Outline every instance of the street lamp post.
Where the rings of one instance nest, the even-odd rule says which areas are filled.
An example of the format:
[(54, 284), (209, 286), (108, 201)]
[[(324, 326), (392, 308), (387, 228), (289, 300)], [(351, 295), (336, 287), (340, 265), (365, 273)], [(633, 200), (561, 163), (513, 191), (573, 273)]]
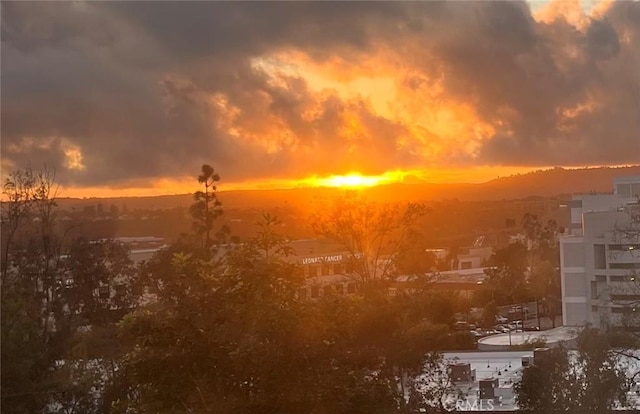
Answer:
[[(521, 303), (521, 331), (524, 332), (524, 325), (526, 317), (525, 303)], [(516, 328), (517, 330), (517, 325)]]

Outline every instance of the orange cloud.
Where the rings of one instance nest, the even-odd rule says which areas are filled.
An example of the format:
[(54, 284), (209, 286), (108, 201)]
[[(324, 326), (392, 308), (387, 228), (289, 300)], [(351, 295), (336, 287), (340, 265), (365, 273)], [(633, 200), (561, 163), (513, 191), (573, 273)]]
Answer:
[[(190, 174), (199, 164), (210, 163), (222, 172), (224, 181), (240, 186), (286, 184), (310, 177), (342, 176), (354, 171), (371, 178), (395, 171), (448, 171), (448, 177), (465, 177), (458, 172), (494, 171), (511, 166), (523, 169), (547, 165), (602, 165), (634, 162), (630, 148), (637, 143), (637, 86), (640, 9), (637, 2), (601, 2), (590, 8), (580, 2), (552, 1), (538, 8), (519, 2), (386, 2), (363, 3), (301, 2), (288, 4), (239, 2), (86, 3), (80, 10), (67, 3), (53, 3), (44, 7), (18, 2), (7, 3), (3, 43), (2, 168), (46, 163), (58, 168), (60, 178), (68, 188), (141, 188)], [(56, 28), (51, 34), (31, 29), (36, 26)], [(164, 182), (168, 191), (180, 184)], [(608, 146), (602, 147), (602, 136), (608, 137)]]
[[(264, 72), (272, 85), (284, 86), (283, 78), (294, 77), (302, 79), (307, 83), (309, 90), (319, 97), (329, 93), (334, 93), (345, 101), (359, 99), (369, 105), (372, 112), (396, 124), (406, 126), (407, 133), (396, 137), (397, 147), (405, 149), (419, 158), (423, 162), (441, 163), (460, 157), (461, 153), (471, 159), (477, 156), (478, 147), (495, 133), (494, 125), (480, 117), (472, 103), (461, 101), (447, 93), (435, 73), (431, 79), (428, 73), (418, 72), (412, 67), (403, 67), (392, 64), (400, 58), (392, 51), (383, 47), (352, 61), (338, 58), (316, 61), (301, 51), (280, 52), (254, 59), (253, 63), (255, 68)], [(367, 137), (375, 136), (376, 132), (369, 129), (360, 122), (356, 113), (345, 114), (341, 131), (352, 144), (350, 152), (356, 151), (359, 143), (367, 143)], [(268, 122), (281, 138), (274, 138), (271, 133), (262, 130), (270, 143), (291, 135), (287, 128), (271, 118)], [(308, 119), (319, 112), (317, 106), (321, 99), (303, 109), (303, 116)], [(286, 144), (294, 146), (295, 138), (291, 137)]]

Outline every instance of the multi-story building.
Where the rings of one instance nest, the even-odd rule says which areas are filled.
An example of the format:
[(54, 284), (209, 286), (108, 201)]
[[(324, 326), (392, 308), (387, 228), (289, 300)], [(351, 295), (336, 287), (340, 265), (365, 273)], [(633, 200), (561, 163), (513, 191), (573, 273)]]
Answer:
[[(349, 252), (341, 244), (325, 239), (309, 239), (307, 240), (294, 240), (289, 243), (293, 254), (287, 258), (291, 263), (295, 263), (304, 275), (306, 282), (300, 293), (302, 297), (314, 299), (329, 294), (350, 294), (358, 291), (363, 281), (362, 276), (356, 269), (359, 261), (364, 259), (363, 253)], [(434, 271), (428, 275), (433, 290), (454, 291), (468, 297), (475, 291), (484, 288), (482, 283), (486, 276), (482, 266), (493, 250), (489, 247), (476, 246), (464, 249), (458, 256), (459, 262), (465, 264), (448, 271)], [(387, 254), (373, 259), (369, 269), (373, 278), (378, 278), (390, 271), (394, 280), (389, 287), (389, 294), (394, 295), (401, 291), (412, 291), (418, 281), (415, 275), (394, 274), (393, 262)], [(440, 259), (446, 258), (448, 252), (444, 249), (426, 249)]]
[(597, 327), (622, 325), (635, 311), (640, 317), (640, 280), (636, 280), (640, 274), (640, 220), (638, 200), (640, 196), (640, 176), (614, 178), (613, 194), (591, 194), (574, 196), (569, 205), (571, 217), (567, 235), (560, 238), (561, 274), (563, 321), (564, 326), (583, 326), (588, 324)]

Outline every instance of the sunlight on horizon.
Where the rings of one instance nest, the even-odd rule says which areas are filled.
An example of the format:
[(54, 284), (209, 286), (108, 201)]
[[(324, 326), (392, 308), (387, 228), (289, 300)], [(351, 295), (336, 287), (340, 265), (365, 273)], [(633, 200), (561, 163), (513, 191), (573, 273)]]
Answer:
[(357, 172), (352, 172), (344, 175), (333, 175), (326, 177), (312, 177), (299, 182), (301, 186), (316, 187), (352, 188), (359, 188), (370, 187), (393, 182), (402, 182), (403, 174), (399, 172), (387, 173), (380, 175), (363, 175)]
[[(412, 184), (420, 183), (443, 184), (482, 183), (498, 178), (521, 174), (548, 167), (485, 167), (414, 169), (389, 171), (376, 175), (362, 174), (354, 171), (343, 174), (314, 175), (303, 178), (288, 178), (276, 177), (257, 180), (234, 180), (227, 177), (221, 171), (221, 180), (218, 186), (219, 192), (232, 191), (272, 190), (303, 188), (365, 189), (377, 186), (397, 183)], [(98, 198), (143, 197), (191, 194), (199, 188), (196, 178), (187, 176), (170, 179), (161, 179), (144, 182), (135, 181), (126, 186), (109, 187), (105, 186), (78, 187), (61, 185), (58, 197), (81, 198)]]

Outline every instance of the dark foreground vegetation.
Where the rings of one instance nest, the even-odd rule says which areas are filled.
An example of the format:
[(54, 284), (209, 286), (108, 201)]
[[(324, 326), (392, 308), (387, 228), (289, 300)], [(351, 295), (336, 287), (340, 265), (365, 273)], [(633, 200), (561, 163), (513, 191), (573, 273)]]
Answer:
[[(362, 253), (353, 264), (353, 276), (361, 283), (359, 291), (353, 295), (327, 294), (313, 302), (298, 294), (305, 281), (300, 269), (286, 257), (291, 253), (276, 218), (265, 214), (255, 236), (238, 244), (227, 229), (215, 226), (222, 209), (216, 197), (217, 173), (203, 165), (192, 213), (193, 231), (137, 267), (133, 265), (124, 246), (110, 241), (85, 240), (69, 223), (56, 220), (55, 183), (51, 172), (17, 171), (4, 184), (2, 252), (2, 413), (351, 413), (438, 412), (453, 408), (456, 394), (440, 350), (471, 349), (474, 343), (469, 333), (452, 330), (454, 314), (469, 306), (461, 298), (432, 290), (428, 273), (417, 266), (411, 290), (389, 296), (387, 288), (399, 268), (411, 268), (411, 261), (401, 254), (416, 238), (415, 220), (427, 213), (419, 204), (398, 207), (346, 204), (316, 217), (315, 228), (318, 234), (340, 240), (348, 250)], [(527, 370), (517, 391), (522, 409), (584, 412), (624, 405), (629, 384), (624, 369), (615, 365), (611, 340), (597, 331), (587, 330), (580, 339), (577, 358), (562, 350), (552, 352), (548, 369)], [(511, 301), (522, 292), (555, 293), (549, 247), (543, 242), (535, 259), (546, 273), (538, 285), (517, 286), (521, 264), (511, 256), (495, 257), (492, 301)], [(626, 336), (617, 343), (631, 349), (633, 338)], [(543, 241), (544, 226), (534, 227)]]

